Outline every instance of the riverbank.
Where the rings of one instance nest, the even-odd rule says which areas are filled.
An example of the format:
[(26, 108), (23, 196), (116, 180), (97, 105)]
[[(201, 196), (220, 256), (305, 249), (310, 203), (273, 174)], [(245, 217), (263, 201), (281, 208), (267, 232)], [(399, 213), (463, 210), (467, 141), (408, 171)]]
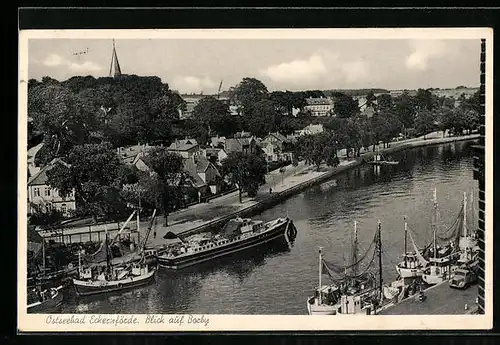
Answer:
[[(299, 162), (298, 166), (287, 166), (284, 173), (277, 171), (271, 171), (266, 177), (266, 182), (259, 190), (256, 196), (252, 198), (244, 195), (240, 204), (238, 191), (233, 192), (205, 203), (197, 204), (169, 215), (168, 220), (168, 226), (164, 226), (163, 217), (157, 217), (153, 232), (149, 236), (147, 246), (152, 247), (158, 247), (164, 243), (163, 236), (169, 231), (183, 237), (202, 232), (216, 230), (230, 219), (236, 217), (252, 217), (298, 193), (314, 185), (319, 184), (343, 172), (361, 165), (373, 158), (374, 152), (370, 150), (361, 153), (360, 157), (354, 158), (346, 158), (344, 149), (339, 155), (340, 163), (337, 167), (320, 166), (319, 170), (314, 166), (307, 165), (303, 162)], [(441, 133), (436, 132), (427, 135), (427, 139), (417, 138), (392, 143), (389, 148), (376, 147), (376, 151), (386, 154), (393, 153), (407, 149), (453, 142), (478, 139), (479, 134), (453, 137), (443, 137)], [(99, 231), (104, 232), (104, 224), (89, 227), (85, 226), (65, 229), (55, 232), (64, 232), (64, 242), (71, 242), (71, 237), (79, 242), (100, 241)], [(140, 224), (140, 237), (144, 239), (149, 225), (149, 219), (144, 219)], [(119, 222), (112, 225), (107, 224), (107, 230), (115, 234), (120, 227)], [(127, 227), (129, 231), (137, 228), (135, 218)], [(46, 235), (51, 236), (48, 232)]]
[[(184, 211), (182, 219), (174, 219), (167, 228), (158, 224), (156, 230), (159, 236), (148, 241), (150, 246), (157, 246), (163, 243), (162, 237), (167, 231), (171, 231), (182, 237), (203, 232), (216, 230), (230, 219), (236, 217), (252, 217), (294, 195), (312, 186), (323, 182), (343, 172), (356, 167), (370, 160), (374, 156), (374, 151), (366, 151), (354, 159), (347, 159), (343, 157), (338, 167), (327, 167), (322, 165), (318, 171), (315, 166), (308, 166), (301, 162), (298, 167), (294, 167), (295, 172), (281, 179), (277, 176), (269, 179), (265, 186), (261, 187), (255, 198), (245, 198), (241, 204), (237, 199), (237, 194), (232, 198), (225, 199), (223, 205), (219, 202), (200, 205), (191, 212)], [(438, 133), (428, 134), (426, 139), (420, 138), (397, 142), (393, 142), (389, 148), (377, 148), (380, 153), (387, 154), (398, 152), (407, 149), (447, 143), (477, 139), (479, 134), (451, 137), (443, 137)], [(274, 190), (270, 195), (269, 191), (269, 185)]]

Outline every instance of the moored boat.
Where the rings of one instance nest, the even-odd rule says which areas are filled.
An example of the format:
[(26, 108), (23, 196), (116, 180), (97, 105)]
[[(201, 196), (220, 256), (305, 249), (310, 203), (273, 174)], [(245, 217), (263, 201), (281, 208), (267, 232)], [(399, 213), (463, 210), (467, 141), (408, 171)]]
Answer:
[(91, 268), (81, 271), (78, 279), (73, 279), (73, 285), (78, 296), (82, 296), (119, 291), (146, 285), (153, 281), (157, 270), (156, 266), (151, 266), (139, 262), (135, 262), (130, 265), (123, 267), (113, 267), (110, 271), (106, 270), (97, 274)]
[[(353, 248), (353, 263), (345, 267), (340, 267), (323, 259), (321, 248), (319, 250), (319, 283), (314, 296), (307, 298), (307, 310), (309, 315), (349, 315), (356, 314), (369, 315), (376, 314), (378, 307), (383, 300), (380, 230), (380, 221), (379, 227), (372, 244), (376, 244), (379, 250), (374, 250), (373, 256), (371, 262), (374, 261), (376, 251), (378, 251), (379, 261), (379, 282), (369, 270), (370, 266), (363, 273), (358, 273), (358, 265), (367, 255), (370, 249), (358, 261), (357, 252), (356, 224), (355, 227), (355, 238)], [(322, 285), (322, 273), (327, 273), (334, 282), (332, 285)], [(343, 270), (343, 277), (338, 277), (339, 273)], [(351, 274), (347, 274), (347, 268), (351, 269)]]
[(374, 165), (398, 165), (399, 163), (399, 161), (390, 160), (385, 157), (380, 153), (378, 151), (378, 153), (374, 155), (373, 160), (372, 160), (367, 163)]
[[(152, 262), (146, 254), (145, 245), (141, 245), (139, 252), (140, 259), (135, 259), (118, 264), (112, 264), (111, 255), (108, 240), (108, 234), (106, 230), (105, 240), (103, 244), (106, 256), (106, 265), (92, 265), (83, 267), (81, 263), (81, 256), (79, 256), (79, 268), (78, 277), (73, 279), (73, 286), (78, 296), (82, 296), (119, 291), (149, 284), (153, 281), (157, 270), (157, 266), (156, 261)], [(147, 235), (143, 242), (145, 243), (147, 239)], [(150, 226), (148, 233), (151, 229)]]
[(205, 233), (191, 236), (183, 240), (172, 232), (168, 232), (164, 237), (167, 243), (164, 247), (158, 250), (158, 262), (161, 267), (172, 269), (179, 269), (217, 258), (264, 244), (273, 241), (282, 241), (289, 245), (295, 238), (297, 231), (291, 219), (287, 218), (279, 218), (265, 223), (260, 220), (254, 220), (246, 218), (234, 218), (225, 225), (218, 234)]
[(404, 249), (403, 260), (396, 265), (396, 269), (398, 273), (401, 278), (413, 278), (420, 277), (425, 266), (422, 262), (421, 258), (421, 254), (414, 244), (415, 252), (408, 252), (407, 247), (407, 243), (408, 229), (406, 215), (404, 218), (405, 223), (404, 226), (405, 231), (404, 244)]
[(61, 286), (49, 288), (49, 289), (42, 290), (38, 288), (33, 289), (28, 295), (27, 313), (52, 313), (56, 312), (58, 307), (61, 306), (63, 299), (63, 295), (62, 291), (63, 287), (61, 284)]

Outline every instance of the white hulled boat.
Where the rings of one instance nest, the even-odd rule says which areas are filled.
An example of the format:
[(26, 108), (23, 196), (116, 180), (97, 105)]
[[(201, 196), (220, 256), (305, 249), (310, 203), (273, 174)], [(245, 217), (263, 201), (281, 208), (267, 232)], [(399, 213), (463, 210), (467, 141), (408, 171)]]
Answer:
[[(105, 233), (105, 240), (101, 246), (105, 251), (106, 260), (104, 264), (91, 265), (84, 267), (81, 262), (81, 254), (79, 258), (78, 277), (72, 280), (77, 295), (82, 296), (119, 291), (149, 284), (153, 281), (157, 270), (157, 266), (156, 259), (152, 260), (151, 256), (145, 248), (149, 234), (151, 230), (150, 226), (146, 235), (138, 249), (132, 256), (124, 260), (118, 264), (113, 264), (107, 230)], [(156, 209), (152, 217), (152, 222), (155, 220)], [(139, 225), (139, 218), (137, 222)]]
[(414, 246), (415, 252), (408, 252), (407, 248), (407, 244), (408, 228), (406, 216), (404, 218), (405, 223), (404, 226), (405, 231), (404, 244), (404, 251), (403, 260), (396, 265), (396, 269), (400, 277), (404, 279), (407, 278), (413, 278), (420, 277), (425, 266), (425, 259), (423, 262), (421, 259), (422, 254), (419, 249)]
[[(353, 248), (353, 258), (354, 262), (348, 267), (344, 267), (344, 277), (337, 279), (333, 277), (340, 270), (335, 265), (323, 259), (321, 246), (319, 250), (319, 281), (318, 288), (315, 289), (315, 295), (307, 298), (307, 310), (309, 315), (336, 315), (359, 314), (370, 315), (376, 313), (376, 307), (381, 302), (382, 296), (382, 273), (381, 256), (380, 225), (372, 243), (378, 247), (379, 261), (379, 281), (377, 286), (376, 278), (367, 270), (359, 275), (357, 272), (357, 267), (361, 260), (357, 260), (357, 248), (356, 221), (355, 223), (355, 238)], [(332, 285), (322, 285), (322, 275), (325, 271), (335, 281)], [(347, 268), (353, 269), (352, 275), (347, 275)], [(362, 257), (366, 257), (370, 249)], [(374, 259), (376, 250), (374, 251), (372, 260)]]

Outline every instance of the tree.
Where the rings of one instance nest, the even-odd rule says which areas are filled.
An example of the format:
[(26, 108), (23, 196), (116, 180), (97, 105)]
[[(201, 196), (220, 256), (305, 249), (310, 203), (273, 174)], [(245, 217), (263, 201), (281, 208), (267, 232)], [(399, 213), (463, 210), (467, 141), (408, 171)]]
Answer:
[(168, 152), (165, 147), (158, 147), (150, 150), (144, 160), (150, 169), (154, 172), (154, 176), (142, 174), (141, 181), (143, 186), (147, 191), (149, 198), (164, 214), (165, 226), (168, 226), (168, 216), (174, 209), (179, 207), (183, 193), (183, 187), (187, 186), (191, 180), (184, 168), (183, 158), (179, 155)]
[(238, 105), (242, 107), (243, 111), (243, 115), (247, 116), (246, 115), (252, 112), (253, 106), (259, 102), (268, 99), (269, 93), (267, 88), (259, 79), (245, 77), (240, 83), (230, 90), (230, 98)]
[(390, 94), (385, 93), (380, 95), (377, 98), (377, 107), (379, 110), (383, 110), (392, 109), (393, 105), (393, 100)]
[(251, 155), (246, 155), (239, 152), (234, 153), (230, 153), (226, 159), (225, 158), (222, 164), (222, 175), (232, 184), (238, 186), (240, 203), (242, 202), (242, 192), (247, 192), (248, 196), (252, 197), (256, 196), (259, 187), (265, 183), (266, 165), (265, 159), (261, 155), (249, 154)]
[(244, 128), (254, 135), (262, 137), (266, 135), (271, 132), (277, 131), (280, 127), (281, 120), (281, 116), (276, 110), (272, 101), (267, 99), (264, 99), (257, 102), (252, 106), (251, 111), (247, 112), (246, 115), (242, 119), (242, 124)]
[(426, 134), (430, 132), (435, 129), (435, 118), (432, 112), (429, 111), (424, 109), (419, 111), (415, 119), (415, 125), (417, 132), (424, 135), (424, 139), (426, 138)]
[(43, 133), (44, 148), (39, 157), (37, 154), (37, 163), (42, 165), (47, 163), (54, 158), (63, 155), (69, 151), (73, 145), (81, 145), (88, 142), (90, 132), (93, 126), (93, 115), (84, 108), (79, 98), (72, 94), (70, 90), (58, 84), (51, 82), (46, 82), (30, 88), (28, 95), (28, 116), (33, 119), (33, 125), (35, 130)]
[(77, 208), (80, 215), (91, 215), (96, 221), (98, 216), (122, 213), (125, 207), (120, 192), (123, 183), (119, 178), (122, 164), (111, 144), (107, 143), (76, 145), (63, 157), (66, 164), (57, 164), (47, 172), (48, 181), (50, 186), (57, 189), (60, 196), (67, 197), (74, 189)]
[(206, 129), (208, 135), (212, 135), (212, 132), (227, 136), (234, 134), (238, 130), (237, 125), (233, 119), (234, 117), (230, 115), (228, 103), (217, 100), (215, 97), (209, 96), (201, 99), (196, 105), (193, 110), (193, 120)]
[(338, 117), (343, 118), (347, 118), (355, 115), (359, 113), (359, 105), (357, 101), (356, 101), (350, 96), (341, 93), (337, 93), (335, 97), (334, 106), (334, 110)]
[(404, 129), (412, 128), (415, 126), (415, 122), (416, 108), (415, 103), (412, 97), (410, 97), (407, 93), (403, 93), (403, 94), (397, 97), (394, 101), (394, 107), (396, 114), (403, 125)]
[(437, 102), (436, 97), (435, 95), (428, 90), (420, 89), (418, 89), (415, 98), (415, 104), (418, 110), (423, 109), (430, 111), (434, 108)]
[(307, 135), (299, 138), (297, 144), (298, 150), (298, 154), (305, 159), (306, 164), (311, 164), (316, 165), (318, 171), (323, 162), (330, 166), (337, 166), (339, 162), (337, 155), (337, 141), (335, 135), (330, 130), (316, 135)]
[(374, 92), (370, 90), (367, 95), (366, 98), (366, 106), (373, 106), (375, 101), (377, 100), (377, 98), (374, 93)]

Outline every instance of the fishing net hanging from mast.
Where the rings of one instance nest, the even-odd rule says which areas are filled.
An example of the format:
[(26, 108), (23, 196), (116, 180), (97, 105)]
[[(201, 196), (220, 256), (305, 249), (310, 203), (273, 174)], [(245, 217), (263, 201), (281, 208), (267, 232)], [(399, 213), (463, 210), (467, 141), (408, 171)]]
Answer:
[[(369, 271), (374, 261), (376, 254), (376, 250), (371, 251), (377, 240), (378, 231), (376, 231), (374, 237), (370, 243), (369, 248), (365, 251), (361, 257), (351, 264), (347, 265), (338, 265), (328, 260), (322, 259), (322, 265), (324, 273), (328, 274), (331, 279), (336, 282), (344, 281), (347, 279), (369, 279), (372, 275)], [(353, 270), (353, 274), (348, 274), (347, 271), (353, 268), (358, 268), (361, 263), (369, 256), (370, 252), (372, 252), (370, 259), (366, 267), (362, 272), (358, 273), (357, 269)], [(356, 255), (354, 252), (357, 249), (355, 248), (353, 252), (353, 258)]]

